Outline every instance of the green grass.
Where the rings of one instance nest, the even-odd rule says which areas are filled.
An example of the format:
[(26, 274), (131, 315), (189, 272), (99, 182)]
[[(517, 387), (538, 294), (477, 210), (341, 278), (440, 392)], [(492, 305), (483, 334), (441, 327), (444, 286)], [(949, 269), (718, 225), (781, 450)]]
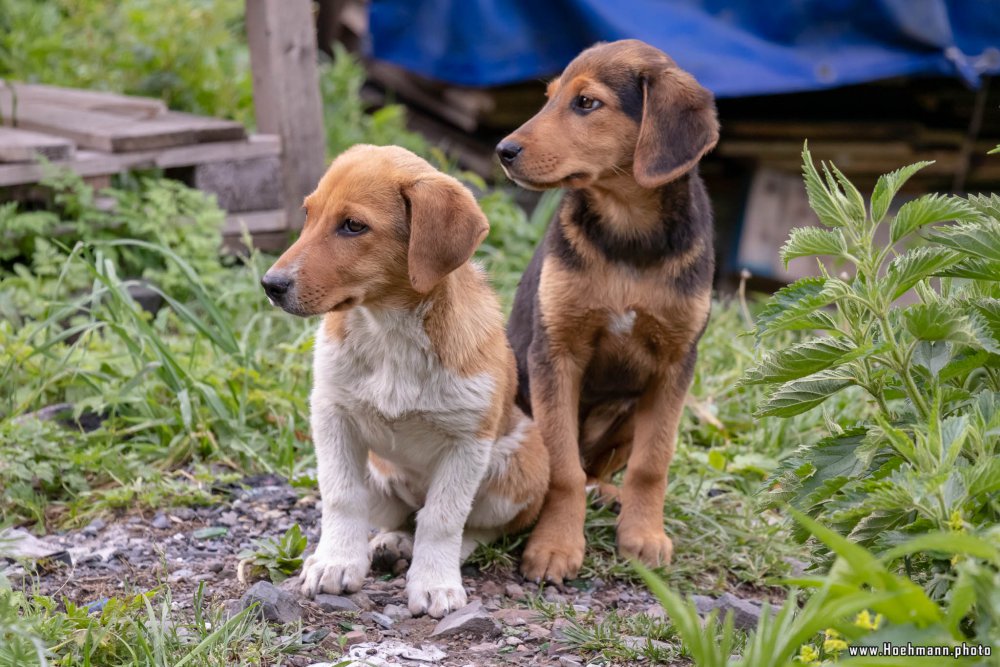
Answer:
[(0, 667), (11, 667), (36, 664), (65, 665), (180, 667), (185, 665), (222, 666), (234, 664), (281, 664), (283, 658), (300, 650), (301, 630), (293, 627), (275, 629), (261, 619), (253, 607), (227, 618), (221, 609), (205, 610), (202, 587), (195, 595), (193, 617), (187, 618), (173, 611), (170, 590), (156, 590), (109, 600), (100, 612), (93, 613), (66, 600), (61, 604), (52, 598), (13, 591), (0, 580)]

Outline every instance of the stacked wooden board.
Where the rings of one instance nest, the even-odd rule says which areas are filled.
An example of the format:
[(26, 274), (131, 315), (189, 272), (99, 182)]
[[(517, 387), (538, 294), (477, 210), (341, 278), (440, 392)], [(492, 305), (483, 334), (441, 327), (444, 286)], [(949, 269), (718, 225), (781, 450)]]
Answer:
[[(161, 100), (0, 80), (0, 189), (36, 184), (44, 177), (45, 163), (70, 169), (86, 178), (105, 177), (131, 170), (150, 169), (174, 170), (187, 180), (217, 195), (222, 206), (229, 212), (224, 234), (237, 237), (245, 225), (254, 235), (280, 242), (288, 228), (281, 187), (281, 144), (275, 135), (248, 135), (239, 122), (171, 111)], [(225, 182), (225, 192), (212, 190), (211, 183)], [(246, 195), (241, 196), (241, 181)]]

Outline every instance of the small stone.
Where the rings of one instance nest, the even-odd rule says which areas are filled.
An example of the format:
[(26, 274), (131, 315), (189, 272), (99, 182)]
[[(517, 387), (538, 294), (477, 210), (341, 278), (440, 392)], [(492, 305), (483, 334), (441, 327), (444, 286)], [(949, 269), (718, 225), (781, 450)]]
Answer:
[(227, 620), (239, 613), (243, 610), (243, 604), (241, 600), (237, 599), (230, 599), (223, 602), (222, 606), (224, 615)]
[(509, 636), (505, 638), (505, 643), (509, 646), (517, 646), (523, 643), (522, 640), (515, 636)]
[(707, 615), (711, 610), (715, 608), (715, 599), (707, 596), (699, 595), (693, 595), (691, 599), (695, 602), (696, 609), (699, 615)]
[(508, 583), (505, 587), (504, 591), (506, 596), (515, 600), (523, 600), (526, 596), (523, 587), (515, 583)]
[(495, 651), (497, 649), (497, 645), (493, 642), (485, 642), (473, 645), (468, 647), (468, 651), (475, 653), (486, 653)]
[(523, 609), (513, 608), (505, 608), (494, 612), (493, 616), (506, 625), (514, 627), (519, 626), (523, 626), (528, 624), (529, 617), (533, 615), (531, 611)]
[(85, 535), (94, 536), (106, 527), (106, 522), (100, 518), (95, 518), (86, 526), (80, 531)]
[(528, 624), (526, 628), (528, 632), (528, 638), (536, 640), (541, 640), (548, 639), (551, 635), (551, 631), (543, 626), (538, 624)]
[(558, 592), (555, 588), (550, 587), (545, 589), (544, 599), (550, 603), (563, 604), (567, 602), (568, 598), (564, 595)]
[(576, 613), (586, 613), (590, 611), (590, 607), (585, 604), (573, 604), (572, 607)]
[(728, 592), (722, 595), (718, 601), (720, 613), (723, 617), (730, 609), (733, 613), (734, 626), (739, 629), (747, 630), (751, 630), (756, 628), (762, 612), (762, 608), (760, 604), (755, 601), (742, 599)]
[(653, 648), (664, 652), (672, 649), (671, 645), (665, 642), (644, 637), (634, 636), (623, 636), (622, 641), (626, 647), (633, 651), (640, 652), (648, 646), (652, 646)]
[(559, 663), (560, 667), (581, 667), (582, 663), (580, 659), (574, 656), (563, 655), (559, 657)]
[(652, 604), (645, 609), (644, 614), (649, 617), (662, 620), (666, 619), (667, 615), (663, 607), (659, 604)]
[(302, 611), (294, 596), (290, 593), (282, 590), (265, 581), (261, 581), (254, 584), (241, 598), (245, 609), (256, 602), (264, 618), (270, 621), (285, 624), (299, 620), (302, 615)]
[(500, 627), (484, 609), (480, 600), (474, 600), (464, 607), (447, 615), (437, 625), (431, 635), (433, 637), (442, 637), (466, 633), (471, 635), (483, 637), (497, 636), (501, 633)]
[(367, 623), (373, 623), (378, 625), (385, 629), (391, 628), (394, 622), (393, 619), (380, 612), (372, 611), (361, 613), (361, 620)]
[(194, 572), (191, 569), (183, 568), (175, 571), (168, 576), (168, 583), (178, 583), (189, 579), (194, 576)]
[(357, 630), (352, 630), (343, 635), (345, 647), (365, 642), (367, 639), (365, 632)]
[(407, 607), (395, 604), (387, 604), (383, 610), (383, 614), (394, 622), (405, 620), (412, 618), (412, 614)]
[(314, 599), (315, 603), (325, 612), (338, 612), (342, 611), (355, 612), (359, 611), (359, 606), (349, 598), (341, 596), (326, 594), (317, 594)]
[(360, 610), (370, 610), (374, 608), (374, 605), (370, 597), (365, 592), (357, 592), (347, 597), (355, 603)]
[(213, 560), (208, 562), (207, 567), (208, 570), (217, 574), (223, 570), (225, 566), (224, 562), (220, 560)]
[(236, 512), (232, 511), (226, 511), (221, 514), (218, 519), (218, 523), (224, 526), (235, 526), (238, 522), (239, 516)]
[(497, 583), (490, 580), (486, 580), (480, 584), (479, 589), (480, 594), (484, 596), (497, 596), (502, 594), (502, 587)]
[(706, 615), (713, 609), (719, 609), (719, 618), (724, 618), (728, 612), (732, 612), (734, 627), (744, 630), (751, 630), (756, 628), (762, 612), (760, 604), (750, 600), (746, 600), (727, 592), (715, 600), (706, 596), (693, 596), (697, 611), (702, 615)]

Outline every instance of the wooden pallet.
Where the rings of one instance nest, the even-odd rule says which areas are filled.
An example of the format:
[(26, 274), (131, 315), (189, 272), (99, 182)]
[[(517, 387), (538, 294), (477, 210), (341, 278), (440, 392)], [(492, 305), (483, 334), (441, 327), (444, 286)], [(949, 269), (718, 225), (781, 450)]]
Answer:
[[(282, 144), (276, 135), (248, 135), (238, 122), (171, 111), (159, 100), (100, 92), (0, 80), (0, 186), (10, 196), (40, 182), (51, 167), (68, 169), (88, 179), (99, 179), (133, 170), (154, 169), (168, 170), (191, 184), (209, 181), (199, 177), (199, 169), (212, 169), (212, 174), (225, 173), (226, 196), (216, 193), (230, 212), (223, 230), (229, 247), (235, 246), (244, 228), (271, 247), (280, 247), (289, 227), (281, 187), (273, 188), (273, 200), (261, 201), (260, 181), (281, 183)], [(241, 178), (253, 205), (267, 207), (262, 210), (247, 210), (239, 201)]]

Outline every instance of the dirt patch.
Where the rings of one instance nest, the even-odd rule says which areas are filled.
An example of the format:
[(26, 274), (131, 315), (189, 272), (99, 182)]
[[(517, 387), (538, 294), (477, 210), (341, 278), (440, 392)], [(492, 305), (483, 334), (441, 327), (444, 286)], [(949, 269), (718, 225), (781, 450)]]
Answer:
[[(595, 653), (570, 638), (575, 625), (597, 626), (608, 614), (662, 617), (662, 611), (647, 590), (621, 581), (587, 580), (561, 590), (534, 585), (513, 572), (483, 572), (466, 565), (462, 577), (473, 608), (466, 613), (475, 619), (451, 618), (450, 632), (444, 632), (435, 618), (412, 618), (406, 608), (404, 575), (374, 572), (360, 592), (349, 596), (349, 603), (330, 601), (322, 605), (297, 595), (297, 576), (277, 586), (302, 609), (303, 650), (285, 664), (303, 666), (348, 658), (370, 665), (557, 665), (564, 667), (586, 663)], [(166, 584), (170, 589), (175, 610), (190, 614), (198, 587), (204, 583), (204, 603), (238, 611), (251, 582), (241, 582), (237, 576), (240, 550), (252, 548), (254, 539), (280, 536), (297, 522), (313, 546), (317, 543), (320, 512), (316, 495), (303, 495), (276, 476), (256, 476), (228, 489), (231, 501), (213, 507), (175, 508), (157, 513), (124, 515), (113, 519), (97, 519), (80, 530), (45, 536), (44, 543), (67, 552), (30, 577), (17, 564), (6, 567), (5, 576), (41, 593), (98, 610), (108, 598), (142, 592)], [(620, 637), (626, 645), (644, 646), (646, 637)]]

